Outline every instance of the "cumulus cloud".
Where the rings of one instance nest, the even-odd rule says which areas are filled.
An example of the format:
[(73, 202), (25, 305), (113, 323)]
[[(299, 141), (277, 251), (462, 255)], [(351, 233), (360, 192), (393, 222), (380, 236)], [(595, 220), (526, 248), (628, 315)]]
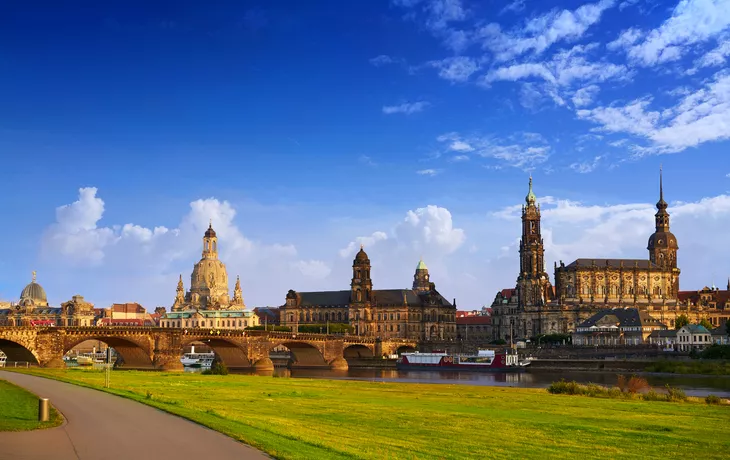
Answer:
[(428, 65), (437, 69), (440, 78), (453, 82), (465, 82), (472, 75), (480, 69), (479, 63), (473, 58), (462, 56), (457, 56), (428, 62)]
[[(199, 260), (202, 247), (201, 239), (211, 220), (219, 239), (220, 258), (227, 264), (230, 281), (239, 273), (245, 292), (257, 285), (270, 286), (294, 280), (316, 282), (330, 276), (331, 269), (326, 261), (314, 259), (300, 259), (296, 247), (291, 244), (257, 242), (245, 236), (237, 224), (237, 209), (229, 202), (211, 198), (193, 200), (176, 228), (170, 229), (161, 225), (150, 228), (133, 223), (101, 226), (106, 205), (94, 187), (80, 189), (77, 201), (56, 209), (56, 222), (49, 226), (42, 238), (42, 255), (47, 264), (60, 270), (76, 270), (80, 273), (92, 268), (96, 277), (106, 277), (99, 286), (86, 286), (86, 289), (102, 288), (109, 291), (96, 294), (121, 297), (103, 298), (110, 301), (123, 301), (129, 295), (147, 294), (156, 304), (169, 305), (173, 297), (177, 276), (182, 273), (187, 286), (193, 263)], [(261, 301), (266, 294), (260, 292), (253, 295), (254, 301)], [(286, 292), (285, 284), (278, 286), (278, 291)]]
[(579, 173), (583, 174), (593, 172), (598, 166), (600, 162), (603, 157), (601, 156), (595, 156), (591, 161), (577, 162), (571, 164), (570, 168)]

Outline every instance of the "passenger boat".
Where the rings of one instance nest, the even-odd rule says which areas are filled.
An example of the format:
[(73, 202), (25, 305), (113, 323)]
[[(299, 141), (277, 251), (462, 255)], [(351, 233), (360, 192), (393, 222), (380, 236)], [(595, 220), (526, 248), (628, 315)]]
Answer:
[(476, 355), (451, 355), (444, 352), (424, 353), (415, 352), (411, 353), (403, 353), (396, 362), (396, 368), (400, 370), (461, 371), (494, 372), (522, 372), (529, 363), (521, 364), (516, 353), (497, 353), (492, 350), (479, 350)]
[(93, 357), (87, 355), (81, 354), (76, 357), (76, 363), (80, 366), (88, 365), (92, 365), (94, 362), (94, 358), (91, 358)]
[(191, 346), (191, 353), (185, 353), (181, 359), (183, 366), (188, 367), (211, 367), (215, 356), (214, 352), (204, 353), (196, 353), (194, 347), (195, 346)]
[(5, 367), (6, 362), (7, 358), (6, 354), (0, 350), (0, 368)]

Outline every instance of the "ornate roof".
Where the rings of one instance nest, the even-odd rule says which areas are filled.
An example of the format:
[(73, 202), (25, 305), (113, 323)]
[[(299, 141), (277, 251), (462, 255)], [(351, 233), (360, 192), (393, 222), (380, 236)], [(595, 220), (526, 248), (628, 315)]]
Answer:
[(428, 270), (427, 266), (426, 265), (422, 259), (421, 259), (418, 264), (416, 268), (416, 270)]
[(357, 253), (355, 258), (355, 262), (369, 262), (369, 259), (367, 254), (364, 250), (363, 246), (362, 244), (358, 253)]
[(206, 231), (204, 235), (206, 238), (216, 237), (216, 233), (212, 227), (212, 221), (209, 225), (209, 227)]
[(533, 191), (532, 184), (532, 178), (530, 175), (529, 184), (529, 189), (528, 193), (526, 197), (526, 202), (529, 206), (529, 204), (534, 204), (536, 201), (536, 196)]
[(36, 282), (36, 273), (34, 270), (33, 275), (32, 282), (25, 286), (20, 295), (20, 300), (26, 299), (30, 299), (37, 303), (47, 303), (47, 298), (46, 293), (42, 286)]

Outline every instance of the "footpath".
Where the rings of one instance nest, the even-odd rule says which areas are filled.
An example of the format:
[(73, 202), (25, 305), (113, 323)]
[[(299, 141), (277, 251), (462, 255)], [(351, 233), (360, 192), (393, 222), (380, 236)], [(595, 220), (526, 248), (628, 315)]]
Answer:
[(178, 460), (223, 459), (254, 460), (271, 458), (264, 453), (217, 432), (181, 418), (131, 400), (99, 391), (49, 379), (4, 371), (0, 371), (0, 378), (22, 387), (41, 397), (49, 398), (51, 403), (62, 413), (66, 420), (63, 425), (50, 429), (21, 432), (0, 432), (0, 460), (148, 460), (173, 459)]

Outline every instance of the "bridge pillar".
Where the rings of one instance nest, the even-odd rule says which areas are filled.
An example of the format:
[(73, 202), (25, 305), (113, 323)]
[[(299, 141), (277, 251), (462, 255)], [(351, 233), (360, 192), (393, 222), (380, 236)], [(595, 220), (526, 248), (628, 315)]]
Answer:
[(64, 349), (64, 340), (62, 334), (57, 330), (52, 330), (48, 331), (43, 331), (38, 334), (36, 338), (36, 351), (40, 367), (51, 368), (65, 368), (67, 364), (63, 361)]
[(156, 369), (167, 371), (177, 371), (181, 372), (185, 369), (180, 359), (181, 359), (183, 352), (181, 336), (181, 331), (176, 331), (172, 332), (163, 332), (158, 334), (154, 337), (155, 343), (153, 354), (153, 364)]
[(330, 368), (333, 370), (345, 371), (349, 369), (349, 366), (347, 362), (344, 358), (335, 358), (329, 362)]

